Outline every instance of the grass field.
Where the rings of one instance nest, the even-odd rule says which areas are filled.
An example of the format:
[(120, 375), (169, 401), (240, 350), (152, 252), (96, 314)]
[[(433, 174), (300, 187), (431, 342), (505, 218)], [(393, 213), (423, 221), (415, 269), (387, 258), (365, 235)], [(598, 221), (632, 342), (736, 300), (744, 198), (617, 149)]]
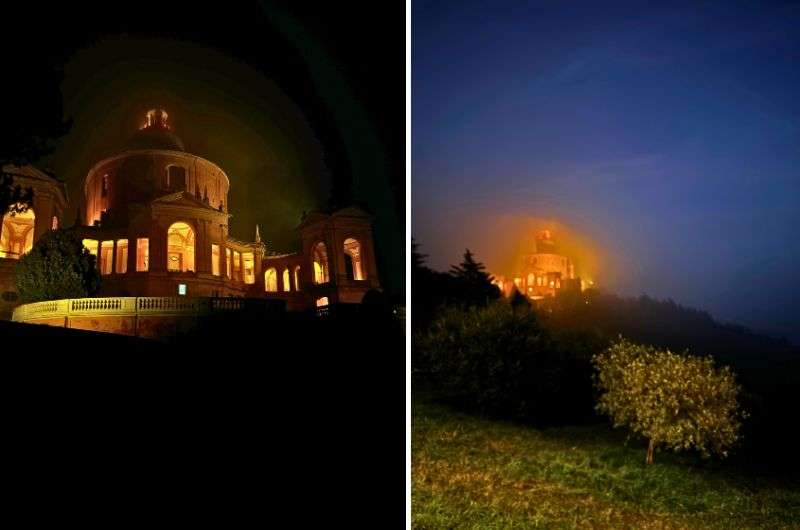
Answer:
[(478, 418), (417, 398), (412, 405), (412, 522), (414, 528), (713, 528), (737, 529), (754, 528), (800, 528), (800, 493), (795, 484), (743, 473), (730, 466), (690, 456), (656, 452), (656, 463), (646, 468), (644, 442), (626, 439), (626, 433), (606, 426), (565, 427), (540, 430), (527, 426)]

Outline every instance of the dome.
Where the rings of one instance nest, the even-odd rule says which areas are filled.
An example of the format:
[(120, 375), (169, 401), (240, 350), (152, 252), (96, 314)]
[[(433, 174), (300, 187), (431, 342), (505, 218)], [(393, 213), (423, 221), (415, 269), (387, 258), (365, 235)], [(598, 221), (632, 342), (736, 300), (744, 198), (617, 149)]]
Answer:
[(148, 149), (156, 149), (180, 151), (184, 151), (185, 149), (183, 142), (170, 128), (167, 122), (168, 114), (161, 109), (152, 109), (146, 113), (144, 125), (131, 137), (127, 144), (127, 148), (131, 150)]

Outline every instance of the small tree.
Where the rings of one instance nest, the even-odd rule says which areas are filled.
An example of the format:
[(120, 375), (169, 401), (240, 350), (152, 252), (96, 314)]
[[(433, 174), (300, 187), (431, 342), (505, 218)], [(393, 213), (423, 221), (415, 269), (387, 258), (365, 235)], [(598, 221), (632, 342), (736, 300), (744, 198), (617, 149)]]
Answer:
[(632, 343), (620, 338), (606, 350), (592, 359), (596, 369), (596, 385), (602, 393), (596, 408), (611, 417), (615, 426), (626, 425), (633, 431), (649, 439), (646, 462), (652, 465), (655, 448), (662, 446), (676, 451), (694, 448), (707, 458), (712, 453), (725, 457), (731, 445), (737, 441), (743, 416), (737, 400), (740, 388), (729, 368), (716, 369), (712, 358), (677, 354), (669, 351)]
[(21, 257), (16, 267), (16, 284), (22, 301), (31, 302), (69, 298), (87, 297), (96, 294), (100, 283), (100, 277), (96, 267), (96, 259), (83, 245), (81, 239), (74, 231), (61, 229), (49, 232), (39, 239), (28, 254)]

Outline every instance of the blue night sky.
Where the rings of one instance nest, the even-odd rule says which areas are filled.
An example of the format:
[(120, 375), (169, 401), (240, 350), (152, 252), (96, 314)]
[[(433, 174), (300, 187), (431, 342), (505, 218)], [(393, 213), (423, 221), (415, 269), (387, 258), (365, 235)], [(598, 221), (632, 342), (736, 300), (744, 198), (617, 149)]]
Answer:
[(590, 7), (566, 7), (567, 3), (413, 1), (412, 8), (412, 233), (434, 269), (447, 270), (468, 246), (495, 274), (509, 274), (515, 245), (533, 245), (533, 226), (557, 226), (555, 235), (583, 250), (584, 273), (605, 289), (624, 295), (648, 294), (712, 312), (713, 317), (800, 339), (800, 236), (800, 97), (800, 4), (732, 3), (698, 3), (685, 7)]

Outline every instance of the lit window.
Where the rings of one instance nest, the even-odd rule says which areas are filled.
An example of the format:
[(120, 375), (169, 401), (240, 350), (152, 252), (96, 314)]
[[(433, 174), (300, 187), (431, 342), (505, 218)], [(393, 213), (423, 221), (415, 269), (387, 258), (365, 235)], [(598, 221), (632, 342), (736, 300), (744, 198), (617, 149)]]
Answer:
[(255, 284), (254, 261), (254, 254), (250, 252), (242, 253), (242, 257), (244, 272), (244, 282), (247, 284)]
[(182, 283), (178, 285), (178, 295), (185, 296), (187, 293), (187, 285), (183, 283)]
[(136, 271), (140, 272), (149, 270), (149, 238), (137, 238)]
[(215, 277), (220, 275), (220, 247), (216, 244), (212, 244), (212, 273)]
[(101, 274), (106, 275), (111, 274), (113, 263), (113, 241), (103, 241), (100, 246), (100, 270)]
[(527, 275), (527, 285), (530, 286), (534, 285), (535, 281), (535, 275), (531, 273)]
[(323, 242), (319, 242), (313, 249), (314, 283), (319, 284), (327, 283), (329, 280), (329, 268), (326, 247)]
[(329, 301), (328, 297), (322, 297), (316, 300), (316, 306), (319, 307), (329, 306)]
[(122, 274), (126, 273), (127, 269), (128, 253), (128, 239), (121, 239), (116, 242), (117, 247), (116, 258), (116, 268), (115, 266), (116, 273)]
[(195, 270), (194, 262), (195, 252), (195, 236), (194, 231), (191, 226), (183, 222), (176, 222), (169, 227), (167, 235), (168, 243), (167, 270), (172, 271), (186, 272)]
[(241, 281), (241, 256), (239, 252), (234, 250), (233, 253), (233, 272), (234, 274), (233, 278), (237, 281)]
[(363, 280), (366, 276), (363, 269), (360, 243), (356, 239), (349, 238), (344, 241), (344, 252), (346, 273), (348, 278), (356, 280)]
[(58, 218), (57, 216), (53, 216), (52, 218), (51, 225), (51, 229), (53, 230), (57, 230), (59, 225)]
[(283, 273), (282, 277), (283, 291), (288, 292), (291, 290), (290, 275), (289, 270), (290, 269), (286, 268)]
[(33, 237), (35, 217), (34, 210), (30, 208), (24, 212), (13, 215), (8, 214), (3, 217), (2, 228), (2, 233), (0, 236), (0, 257), (12, 258), (17, 259), (28, 252), (33, 247)]
[(276, 269), (270, 267), (265, 273), (265, 291), (270, 292), (278, 292), (277, 281), (277, 273)]
[(83, 246), (88, 250), (91, 255), (95, 256), (95, 267), (100, 266), (97, 260), (98, 256), (98, 240), (84, 239), (82, 241)]
[(300, 266), (296, 266), (294, 271), (295, 289), (296, 291), (300, 291), (301, 289), (300, 272)]
[(231, 278), (232, 276), (232, 267), (231, 250), (230, 248), (226, 248), (226, 274), (227, 278)]

